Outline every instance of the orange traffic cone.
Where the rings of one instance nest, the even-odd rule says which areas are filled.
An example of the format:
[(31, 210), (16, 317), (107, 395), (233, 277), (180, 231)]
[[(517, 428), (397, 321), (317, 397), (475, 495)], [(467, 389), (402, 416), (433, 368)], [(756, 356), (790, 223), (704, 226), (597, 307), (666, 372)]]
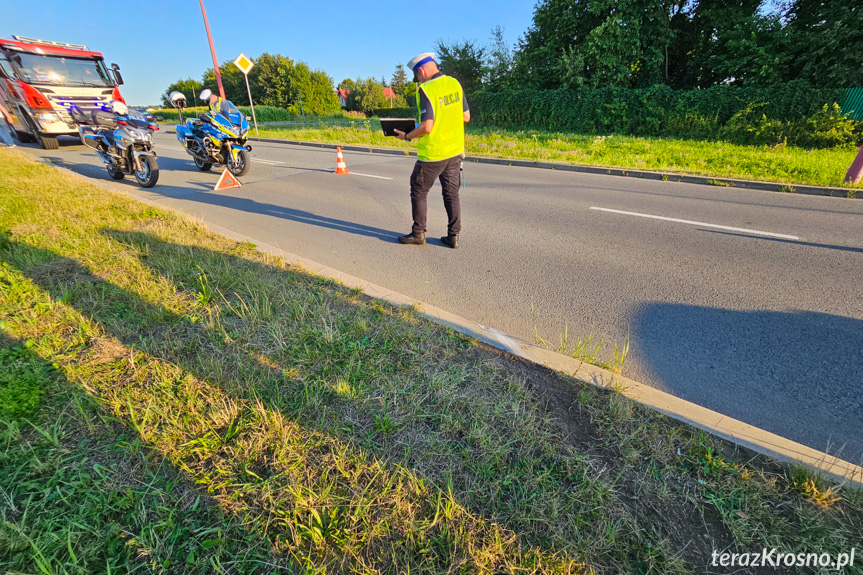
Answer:
[(348, 174), (350, 173), (346, 167), (343, 155), (340, 147), (337, 147), (337, 166), (335, 174)]

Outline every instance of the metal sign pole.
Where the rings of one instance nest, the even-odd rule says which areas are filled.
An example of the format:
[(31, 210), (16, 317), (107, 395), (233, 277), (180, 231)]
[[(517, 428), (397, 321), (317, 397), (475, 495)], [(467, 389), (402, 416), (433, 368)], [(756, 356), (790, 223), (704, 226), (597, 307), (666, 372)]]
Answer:
[(246, 82), (248, 95), (254, 123), (255, 128), (256, 136), (258, 135), (258, 130), (255, 113), (250, 90), (248, 78), (248, 74), (244, 73), (245, 80)]
[(243, 72), (245, 79), (253, 119), (255, 128), (256, 135), (258, 135), (258, 128), (249, 83), (248, 75), (254, 65), (253, 61), (247, 57), (241, 52), (234, 61), (235, 65)]

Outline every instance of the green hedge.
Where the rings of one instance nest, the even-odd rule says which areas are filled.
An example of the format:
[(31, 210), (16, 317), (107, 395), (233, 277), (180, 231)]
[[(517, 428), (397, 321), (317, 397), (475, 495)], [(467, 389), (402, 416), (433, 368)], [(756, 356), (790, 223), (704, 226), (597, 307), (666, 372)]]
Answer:
[(843, 117), (837, 103), (845, 98), (846, 90), (816, 88), (800, 81), (767, 88), (752, 88), (717, 86), (702, 90), (676, 91), (662, 84), (644, 89), (610, 88), (587, 90), (526, 91), (476, 94), (470, 103), (474, 119), (482, 125), (505, 128), (523, 129), (528, 128), (585, 133), (667, 136), (696, 139), (728, 140), (745, 144), (788, 144), (809, 147), (828, 147), (850, 143), (863, 144), (863, 124)]

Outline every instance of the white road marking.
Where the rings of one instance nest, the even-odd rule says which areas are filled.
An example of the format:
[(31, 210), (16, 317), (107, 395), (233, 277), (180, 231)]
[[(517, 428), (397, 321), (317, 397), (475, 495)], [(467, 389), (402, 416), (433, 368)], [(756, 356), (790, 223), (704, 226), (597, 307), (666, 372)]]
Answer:
[(618, 210), (598, 207), (590, 207), (589, 209), (634, 216), (661, 220), (699, 226), (726, 230), (752, 234), (792, 240), (799, 240), (799, 236), (788, 235), (762, 231), (720, 225), (659, 216)]
[(394, 178), (367, 174), (350, 171), (349, 174), (354, 175), (373, 178), (389, 180), (391, 180)]

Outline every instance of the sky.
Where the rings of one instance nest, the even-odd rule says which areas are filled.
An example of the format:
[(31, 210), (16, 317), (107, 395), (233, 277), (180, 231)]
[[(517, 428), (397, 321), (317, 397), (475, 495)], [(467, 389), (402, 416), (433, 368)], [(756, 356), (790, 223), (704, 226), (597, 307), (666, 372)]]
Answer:
[[(436, 41), (453, 42), (472, 39), (480, 45), (489, 44), (492, 29), (500, 25), (511, 48), (531, 25), (536, 0), (490, 0), (418, 2), (357, 2), (323, 1), (286, 2), (274, 0), (245, 1), (203, 0), (219, 63), (243, 53), (254, 59), (263, 52), (278, 53), (328, 73), (336, 85), (345, 78), (391, 78), (398, 63), (404, 64), (418, 53), (432, 51)], [(108, 65), (118, 63), (125, 83), (120, 89), (127, 104), (139, 106), (158, 104), (166, 86), (181, 78), (200, 78), (206, 69), (213, 66), (199, 0), (153, 0), (128, 10), (124, 2), (93, 0), (86, 2), (43, 0), (36, 5), (13, 1), (3, 8), (0, 38), (9, 39), (14, 35), (85, 45), (91, 50), (102, 52)]]

